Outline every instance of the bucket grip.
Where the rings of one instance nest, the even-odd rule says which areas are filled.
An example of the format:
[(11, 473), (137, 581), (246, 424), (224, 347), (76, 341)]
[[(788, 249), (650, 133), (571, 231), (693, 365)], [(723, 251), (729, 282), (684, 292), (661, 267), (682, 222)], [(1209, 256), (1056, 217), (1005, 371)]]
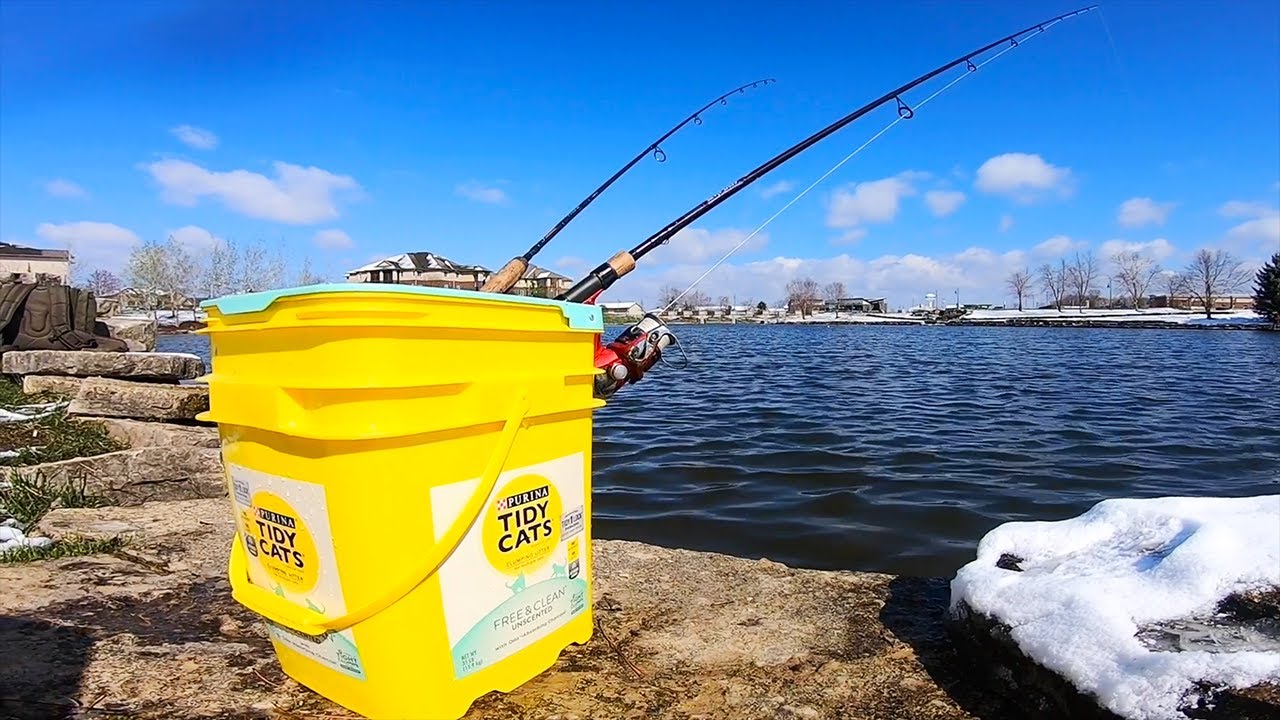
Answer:
[(248, 578), (247, 558), (239, 529), (233, 538), (228, 567), (228, 575), (233, 598), (244, 606), (274, 623), (311, 636), (345, 630), (393, 605), (433, 574), (453, 552), (478, 518), (502, 471), (520, 427), (531, 407), (527, 397), (522, 395), (505, 421), (497, 446), (484, 470), (479, 484), (452, 525), (415, 568), (378, 597), (358, 609), (333, 618), (327, 618), (322, 614), (292, 602), (250, 582)]

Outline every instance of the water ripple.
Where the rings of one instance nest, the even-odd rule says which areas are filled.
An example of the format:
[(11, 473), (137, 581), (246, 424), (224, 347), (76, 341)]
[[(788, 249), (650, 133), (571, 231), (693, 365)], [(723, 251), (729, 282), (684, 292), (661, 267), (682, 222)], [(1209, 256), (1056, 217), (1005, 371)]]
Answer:
[[(800, 566), (948, 576), (970, 559), (982, 534), (1007, 521), (1068, 518), (1106, 497), (1171, 495), (1250, 495), (1280, 491), (1280, 333), (1151, 331), (1112, 329), (734, 326), (677, 326), (692, 363), (683, 371), (663, 366), (595, 413), (593, 524), (596, 535), (773, 559)], [(197, 336), (161, 337), (161, 348), (208, 355), (206, 338)]]

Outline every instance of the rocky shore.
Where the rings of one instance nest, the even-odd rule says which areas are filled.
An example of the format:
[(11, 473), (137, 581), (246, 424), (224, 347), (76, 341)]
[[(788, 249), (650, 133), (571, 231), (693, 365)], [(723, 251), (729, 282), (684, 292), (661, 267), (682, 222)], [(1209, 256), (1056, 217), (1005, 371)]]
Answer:
[[(209, 405), (203, 365), (194, 357), (166, 353), (6, 353), (2, 369), (31, 393), (62, 393), (68, 421), (97, 427), (113, 445), (92, 455), (11, 467), (0, 483), (0, 516), (20, 484), (30, 483), (43, 508), (22, 497), (26, 535), (51, 539), (17, 560), (0, 553), (0, 646), (8, 652), (0, 668), (0, 717), (141, 720), (166, 717), (294, 720), (357, 717), (281, 674), (261, 619), (232, 600), (226, 574), (233, 527), (215, 427), (195, 419)], [(1078, 564), (1078, 558), (1001, 554), (987, 547), (956, 579), (797, 569), (771, 562), (612, 540), (594, 541), (596, 633), (587, 644), (567, 648), (553, 668), (510, 694), (490, 693), (476, 702), (466, 720), (563, 720), (665, 718), (676, 720), (1001, 720), (1019, 718), (1119, 718), (1019, 643), (1026, 623), (970, 607), (965, 598), (1007, 598), (1016, 579), (1050, 619), (1068, 611), (1056, 605), (1054, 568)], [(1206, 686), (1200, 702), (1164, 719), (1280, 719), (1280, 676), (1248, 687)], [(1193, 636), (1258, 638), (1280, 645), (1280, 593), (1226, 597), (1222, 612), (1239, 619)], [(1190, 530), (1157, 547), (1136, 549), (1144, 569), (1196, 541)], [(1280, 554), (1263, 531), (1262, 542), (1250, 543), (1254, 566), (1264, 553)], [(1149, 632), (1181, 639), (1192, 636), (1168, 622)], [(1045, 528), (1011, 539), (1033, 546)], [(957, 605), (956, 584), (964, 577), (970, 593)], [(1086, 555), (1107, 558), (1107, 547)], [(1133, 565), (1120, 555), (1119, 571)]]
[[(946, 720), (1009, 717), (998, 700), (969, 685), (944, 629), (947, 581), (871, 574), (798, 570), (773, 563), (603, 539), (594, 543), (596, 633), (588, 644), (567, 648), (554, 668), (510, 694), (493, 693), (479, 700), (466, 717), (470, 720), (537, 720), (577, 718), (830, 719), (842, 718)], [(356, 717), (286, 678), (279, 670), (259, 619), (230, 599), (225, 562), (234, 529), (225, 499), (148, 502), (136, 506), (54, 510), (37, 527), (55, 538), (127, 537), (129, 544), (114, 553), (0, 567), (0, 645), (22, 661), (0, 664), (0, 714), (21, 718), (322, 718)]]

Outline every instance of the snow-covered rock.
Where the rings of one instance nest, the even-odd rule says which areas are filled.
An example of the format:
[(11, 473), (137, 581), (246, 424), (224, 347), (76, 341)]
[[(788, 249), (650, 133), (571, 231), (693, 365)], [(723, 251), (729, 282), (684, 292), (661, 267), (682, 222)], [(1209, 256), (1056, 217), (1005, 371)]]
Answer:
[(27, 537), (18, 523), (14, 518), (9, 518), (0, 523), (0, 555), (24, 547), (45, 547), (53, 543), (49, 537)]
[[(1051, 522), (1010, 522), (989, 532), (978, 545), (977, 559), (962, 568), (952, 582), (951, 608), (956, 617), (977, 616), (1036, 664), (1069, 682), (1074, 688), (1114, 714), (1134, 720), (1186, 720), (1182, 709), (1206, 703), (1205, 688), (1238, 690), (1280, 681), (1280, 655), (1274, 643), (1280, 618), (1233, 632), (1223, 630), (1223, 604), (1228, 598), (1280, 588), (1280, 495), (1238, 498), (1169, 498), (1105, 500), (1077, 518)], [(1164, 643), (1152, 638), (1181, 628), (1198, 628), (1191, 636)]]

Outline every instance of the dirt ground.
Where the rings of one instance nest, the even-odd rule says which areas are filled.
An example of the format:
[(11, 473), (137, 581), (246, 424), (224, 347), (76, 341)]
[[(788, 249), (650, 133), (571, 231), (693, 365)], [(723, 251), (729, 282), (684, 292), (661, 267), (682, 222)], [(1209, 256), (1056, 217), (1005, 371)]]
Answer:
[[(778, 564), (615, 541), (596, 541), (595, 634), (588, 644), (567, 648), (553, 668), (510, 694), (490, 693), (473, 704), (466, 720), (623, 720), (646, 718), (669, 720), (943, 720), (1016, 718), (980, 688), (970, 686), (942, 625), (948, 595), (946, 580), (788, 569)], [(224, 574), (232, 527), (225, 499), (154, 502), (139, 506), (54, 511), (40, 525), (52, 535), (130, 536), (133, 542), (119, 553), (0, 567), (0, 646), (8, 657), (0, 666), (0, 716), (8, 718), (229, 718), (357, 718), (282, 674), (260, 620), (233, 600)]]

